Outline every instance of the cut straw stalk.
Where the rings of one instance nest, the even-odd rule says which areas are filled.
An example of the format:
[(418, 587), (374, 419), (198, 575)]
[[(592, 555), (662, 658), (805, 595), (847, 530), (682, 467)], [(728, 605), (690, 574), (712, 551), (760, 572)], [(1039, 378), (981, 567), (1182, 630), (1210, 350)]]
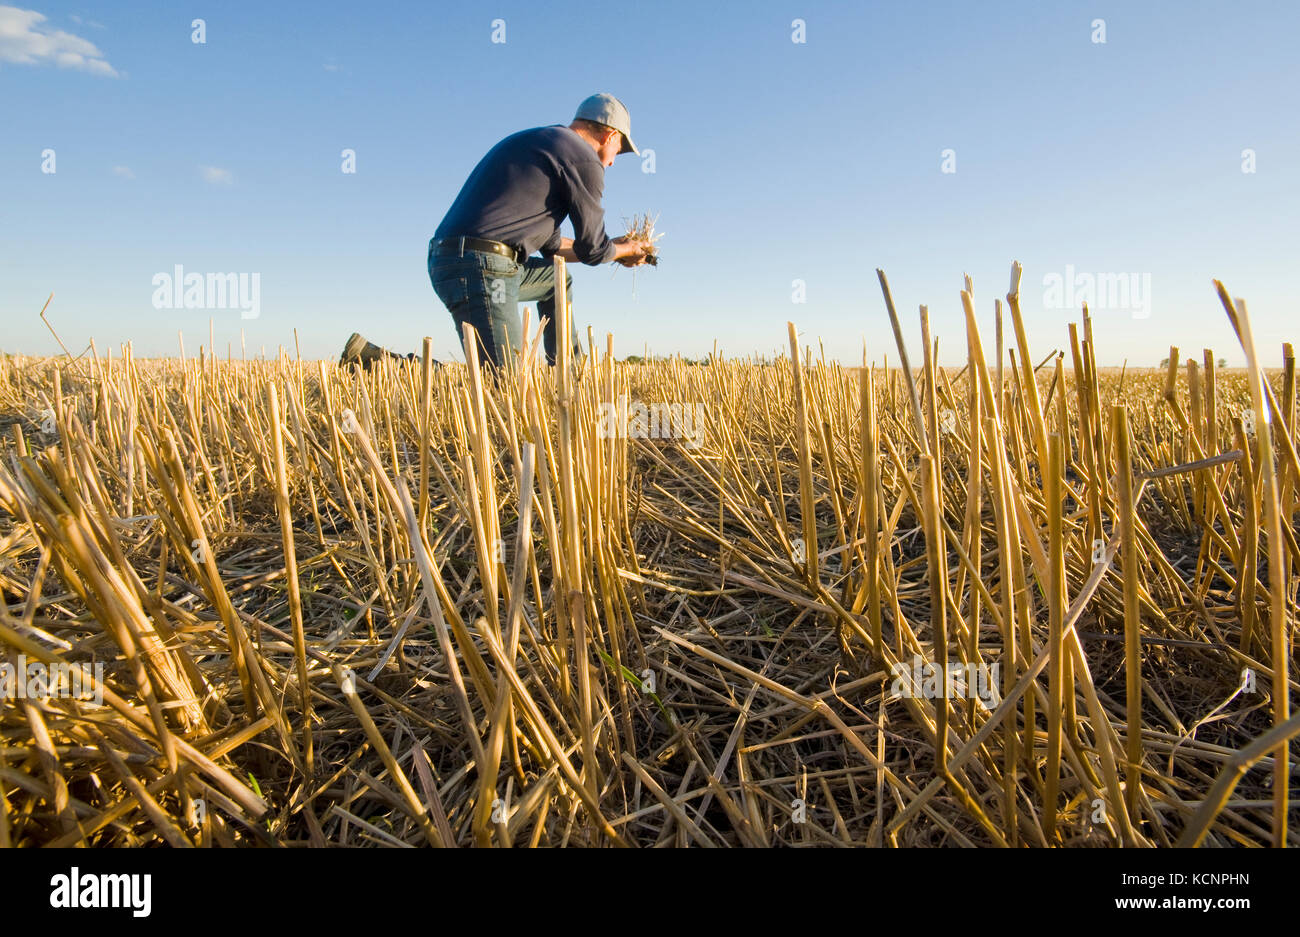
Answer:
[(873, 369), (865, 366), (860, 373), (860, 392), (862, 431), (862, 443), (861, 458), (863, 483), (861, 495), (866, 559), (865, 567), (866, 599), (874, 653), (880, 657), (883, 646), (879, 570), (879, 488), (878, 465), (879, 452)]
[[(1216, 288), (1246, 354), (1249, 373), (1249, 385), (1256, 432), (1256, 448), (1262, 479), (1262, 494), (1269, 561), (1270, 649), (1273, 668), (1272, 699), (1275, 729), (1289, 720), (1289, 687), (1288, 672), (1290, 664), (1285, 590), (1288, 571), (1282, 540), (1282, 528), (1271, 438), (1270, 411), (1266, 396), (1267, 387), (1258, 361), (1245, 300), (1230, 301), (1228, 292), (1221, 282), (1215, 281)], [(1275, 753), (1273, 781), (1273, 846), (1280, 848), (1286, 845), (1288, 824), (1290, 769), (1289, 758), (1289, 736), (1285, 736)], [(1243, 496), (1253, 499), (1255, 490), (1252, 483)], [(1249, 550), (1254, 553), (1254, 531), (1250, 531)]]
[(1120, 403), (1112, 407), (1112, 430), (1118, 461), (1118, 483), (1119, 524), (1122, 541), (1121, 553), (1123, 565), (1126, 698), (1127, 725), (1126, 800), (1130, 813), (1135, 811), (1141, 780), (1142, 744), (1141, 736), (1142, 692), (1141, 670), (1138, 548), (1133, 487), (1134, 480), (1131, 459), (1127, 408)]
[(576, 452), (576, 431), (574, 416), (576, 389), (573, 377), (571, 310), (567, 301), (566, 265), (563, 257), (554, 257), (555, 276), (555, 297), (559, 320), (556, 384), (556, 418), (558, 437), (563, 554), (561, 602), (563, 613), (573, 627), (574, 663), (577, 668), (578, 710), (583, 751), (582, 775), (587, 795), (593, 802), (600, 783), (593, 731), (593, 709), (590, 654), (584, 594), (584, 545), (579, 518), (578, 495), (575, 473), (582, 462)]
[(306, 659), (306, 644), (294, 533), (292, 521), (280, 410), (276, 386), (268, 387), (268, 394), (275, 469), (275, 490), (277, 511), (280, 521), (281, 540), (285, 558), (285, 578), (288, 591), (302, 718), (302, 757), (308, 784), (314, 781), (314, 762), (311, 694)]
[(805, 559), (803, 566), (807, 580), (811, 583), (817, 581), (819, 576), (819, 549), (815, 511), (809, 431), (808, 404), (804, 375), (800, 360), (797, 332), (794, 322), (787, 322), (791, 353), (795, 411), (795, 430), (798, 442), (800, 511)]

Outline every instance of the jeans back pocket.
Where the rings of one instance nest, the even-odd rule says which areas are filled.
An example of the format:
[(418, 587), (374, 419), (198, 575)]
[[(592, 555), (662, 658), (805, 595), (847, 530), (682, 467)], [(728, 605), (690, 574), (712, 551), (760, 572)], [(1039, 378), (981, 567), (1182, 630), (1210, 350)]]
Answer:
[(488, 279), (499, 277), (506, 278), (511, 278), (519, 276), (522, 270), (521, 265), (515, 260), (493, 252), (477, 252), (481, 268)]
[(461, 276), (452, 276), (434, 280), (432, 285), (436, 294), (450, 312), (467, 303), (469, 297), (468, 284), (468, 278)]

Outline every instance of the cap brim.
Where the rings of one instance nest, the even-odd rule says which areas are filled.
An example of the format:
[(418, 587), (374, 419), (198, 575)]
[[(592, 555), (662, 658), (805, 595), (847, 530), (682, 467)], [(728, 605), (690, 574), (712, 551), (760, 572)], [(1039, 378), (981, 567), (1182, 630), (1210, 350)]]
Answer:
[(620, 155), (629, 152), (639, 155), (641, 154), (629, 136), (625, 134), (621, 134), (623, 141), (623, 145), (620, 151)]

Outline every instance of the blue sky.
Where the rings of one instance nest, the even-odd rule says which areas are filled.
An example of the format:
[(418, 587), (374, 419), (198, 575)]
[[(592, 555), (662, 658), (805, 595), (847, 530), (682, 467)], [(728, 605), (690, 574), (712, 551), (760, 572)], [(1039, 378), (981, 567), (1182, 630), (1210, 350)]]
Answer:
[[(1150, 284), (1145, 319), (1131, 307), (1095, 311), (1101, 364), (1155, 364), (1173, 343), (1196, 358), (1206, 345), (1235, 364), (1244, 360), (1209, 283), (1216, 276), (1248, 301), (1264, 361), (1278, 363), (1281, 342), (1295, 338), (1300, 210), (1300, 5), (1291, 2), (829, 3), (640, 3), (562, 9), (534, 3), (55, 3), (19, 0), (0, 12), (0, 349), (33, 354), (59, 351), (37, 313), (52, 290), (49, 317), (72, 351), (132, 342), (138, 355), (175, 354), (179, 330), (190, 354), (207, 342), (211, 318), (220, 354), (243, 333), (250, 355), (298, 340), (306, 357), (334, 356), (352, 329), (405, 352), (433, 335), (436, 358), (462, 358), (451, 320), (432, 291), (425, 268), (426, 243), (473, 165), (500, 138), (522, 128), (567, 122), (583, 96), (605, 90), (627, 102), (638, 146), (655, 151), (654, 170), (624, 154), (606, 174), (607, 229), (615, 235), (633, 212), (659, 213), (662, 259), (659, 268), (575, 267), (575, 320), (624, 354), (654, 353), (772, 353), (784, 346), (788, 319), (842, 362), (896, 355), (874, 270), (884, 267), (918, 360), (917, 304), (928, 303), (945, 364), (964, 361), (961, 274), (970, 273), (987, 341), (1012, 260), (1023, 262), (1022, 304), (1036, 358), (1064, 344), (1077, 308), (1058, 308), (1043, 280), (1053, 274), (1131, 275)], [(258, 273), (261, 311), (154, 308), (154, 274), (185, 271)], [(343, 148), (356, 150), (356, 173), (341, 172)], [(205, 19), (206, 43), (192, 42), (193, 18)], [(492, 42), (494, 19), (505, 20), (505, 43)], [(1253, 150), (1255, 172), (1243, 172), (1243, 150)], [(792, 42), (795, 19), (804, 21), (804, 42)]]

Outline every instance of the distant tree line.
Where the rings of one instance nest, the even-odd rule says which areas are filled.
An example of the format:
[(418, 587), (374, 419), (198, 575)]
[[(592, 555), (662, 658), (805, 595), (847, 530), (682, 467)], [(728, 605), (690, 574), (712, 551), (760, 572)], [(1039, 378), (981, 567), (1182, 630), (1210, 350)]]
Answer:
[(697, 360), (683, 357), (678, 355), (656, 356), (645, 357), (636, 355), (629, 355), (623, 359), (624, 363), (633, 364), (640, 364), (649, 363), (655, 361), (664, 361), (679, 360), (683, 363), (689, 365), (702, 365), (706, 366), (710, 364), (710, 360), (707, 358)]
[[(1217, 359), (1217, 367), (1221, 369), (1227, 367), (1227, 360), (1224, 356)], [(1167, 368), (1169, 364), (1169, 358), (1167, 357), (1161, 359), (1159, 366), (1162, 369)]]

